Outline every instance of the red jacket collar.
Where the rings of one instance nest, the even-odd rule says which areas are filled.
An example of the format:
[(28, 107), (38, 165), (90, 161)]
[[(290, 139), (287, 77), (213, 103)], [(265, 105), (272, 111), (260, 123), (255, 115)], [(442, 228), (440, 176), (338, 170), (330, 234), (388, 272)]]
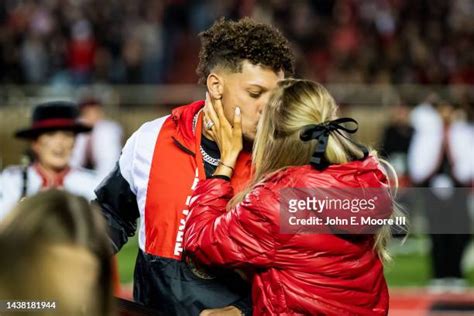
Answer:
[(203, 108), (204, 104), (204, 100), (199, 100), (187, 105), (181, 106), (172, 110), (171, 116), (176, 125), (176, 133), (174, 139), (180, 144), (178, 145), (184, 146), (186, 150), (192, 152), (194, 155), (196, 151), (196, 146), (197, 140), (196, 136), (197, 134), (200, 141), (201, 129), (202, 124), (198, 118), (196, 128), (197, 129), (193, 130), (193, 121), (196, 114)]
[[(179, 147), (196, 158), (201, 169), (200, 174), (204, 175), (205, 173), (199, 148), (201, 140), (202, 128), (202, 120), (198, 116), (195, 129), (193, 126), (194, 117), (204, 106), (204, 100), (200, 100), (192, 103), (191, 104), (178, 107), (172, 110), (171, 116), (176, 125), (176, 132), (173, 137), (174, 140)], [(251, 162), (252, 154), (247, 152), (242, 151), (239, 156), (236, 166), (236, 171), (231, 181), (234, 187), (238, 190), (242, 189), (251, 177)]]

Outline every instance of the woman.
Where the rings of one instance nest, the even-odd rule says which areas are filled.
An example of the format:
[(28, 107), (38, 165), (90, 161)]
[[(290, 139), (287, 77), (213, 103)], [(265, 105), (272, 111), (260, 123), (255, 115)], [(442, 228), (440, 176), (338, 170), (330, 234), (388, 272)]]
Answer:
[(90, 200), (95, 197), (94, 190), (99, 180), (94, 173), (78, 168), (71, 168), (69, 164), (76, 136), (81, 133), (89, 132), (91, 128), (77, 121), (79, 113), (76, 104), (66, 101), (50, 101), (38, 105), (33, 109), (31, 126), (17, 130), (14, 137), (30, 142), (34, 160), (31, 164), (27, 161), (22, 166), (18, 165), (10, 166), (2, 172), (0, 182), (7, 184), (0, 187), (0, 220), (10, 212), (18, 201), (25, 197), (51, 188), (62, 189)]
[[(370, 155), (364, 147), (350, 141), (343, 132), (356, 132), (343, 126), (343, 122), (356, 122), (351, 119), (336, 119), (336, 103), (323, 87), (311, 81), (290, 79), (281, 81), (260, 119), (253, 154), (254, 176), (247, 189), (235, 196), (229, 183), (235, 162), (242, 147), (239, 108), (235, 112), (233, 127), (224, 118), (221, 105), (217, 102), (205, 109), (214, 140), (218, 143), (221, 153), (220, 163), (212, 178), (200, 182), (195, 190), (186, 226), (185, 251), (207, 265), (224, 265), (255, 272), (252, 277), (254, 315), (386, 315), (388, 311), (388, 292), (383, 273), (382, 259), (388, 258), (385, 247), (388, 236), (388, 228), (342, 225), (328, 225), (310, 235), (294, 231), (285, 231), (283, 213), (285, 209), (280, 210), (280, 203), (285, 200), (282, 189), (295, 188), (315, 189), (325, 188), (339, 196), (338, 188), (353, 189), (375, 189), (383, 200), (377, 213), (371, 213), (378, 218), (389, 218), (392, 214), (392, 204), (387, 178), (374, 153)], [(344, 214), (343, 210), (337, 210), (338, 214)]]

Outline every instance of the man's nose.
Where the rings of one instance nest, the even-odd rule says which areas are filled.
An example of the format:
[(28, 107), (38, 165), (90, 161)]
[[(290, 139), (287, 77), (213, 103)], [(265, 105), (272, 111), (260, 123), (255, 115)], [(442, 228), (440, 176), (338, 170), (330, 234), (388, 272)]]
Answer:
[(261, 98), (261, 99), (257, 107), (257, 112), (260, 117), (265, 107), (268, 103), (270, 99), (270, 98), (269, 94), (268, 96)]
[(259, 120), (262, 114), (264, 106), (263, 103), (261, 104), (259, 104), (256, 109), (255, 116), (256, 119)]

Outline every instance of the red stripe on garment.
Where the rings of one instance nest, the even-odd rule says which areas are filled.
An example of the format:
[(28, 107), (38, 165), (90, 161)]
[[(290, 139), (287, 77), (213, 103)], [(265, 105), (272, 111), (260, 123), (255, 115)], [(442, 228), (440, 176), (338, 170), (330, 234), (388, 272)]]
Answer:
[(75, 124), (75, 120), (71, 119), (45, 119), (47, 120), (42, 120), (34, 123), (32, 127), (32, 128), (36, 129), (37, 128), (59, 127), (69, 126), (73, 126)]
[(175, 255), (175, 251), (176, 239), (179, 227), (185, 219), (183, 212), (186, 208), (186, 198), (192, 194), (191, 188), (195, 177), (196, 167), (195, 157), (187, 153), (174, 144), (173, 137), (176, 132), (175, 122), (169, 117), (164, 123), (162, 127), (156, 142), (150, 171), (145, 208), (145, 222), (146, 240), (145, 251), (150, 254), (167, 258), (180, 259), (180, 255)]
[[(151, 165), (145, 207), (145, 229), (146, 237), (145, 252), (157, 256), (179, 260), (181, 255), (175, 255), (175, 250), (179, 228), (185, 225), (186, 215), (182, 210), (190, 210), (186, 204), (188, 197), (191, 197), (193, 192), (192, 188), (197, 169), (199, 180), (205, 179), (205, 173), (203, 161), (199, 149), (202, 130), (202, 113), (197, 122), (194, 147), (195, 156), (185, 152), (174, 143), (173, 137), (176, 137), (176, 126), (171, 117), (166, 120), (161, 129), (156, 142)], [(240, 191), (250, 179), (251, 157), (250, 153), (242, 152), (239, 156), (231, 182), (235, 190)]]

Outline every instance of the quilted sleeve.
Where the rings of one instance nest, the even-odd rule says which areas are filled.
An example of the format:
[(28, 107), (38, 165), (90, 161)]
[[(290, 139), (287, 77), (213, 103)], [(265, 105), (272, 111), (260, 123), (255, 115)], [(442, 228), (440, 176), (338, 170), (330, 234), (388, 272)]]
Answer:
[(193, 255), (203, 263), (210, 265), (224, 265), (236, 267), (241, 267), (246, 265), (259, 266), (268, 266), (273, 262), (275, 253), (275, 236), (279, 228), (278, 221), (279, 202), (274, 193), (263, 185), (256, 187), (247, 195), (243, 201), (231, 210), (226, 211), (226, 205), (233, 195), (233, 191), (229, 182), (223, 179), (213, 178), (200, 182), (194, 193), (186, 226), (185, 237), (185, 251)]

